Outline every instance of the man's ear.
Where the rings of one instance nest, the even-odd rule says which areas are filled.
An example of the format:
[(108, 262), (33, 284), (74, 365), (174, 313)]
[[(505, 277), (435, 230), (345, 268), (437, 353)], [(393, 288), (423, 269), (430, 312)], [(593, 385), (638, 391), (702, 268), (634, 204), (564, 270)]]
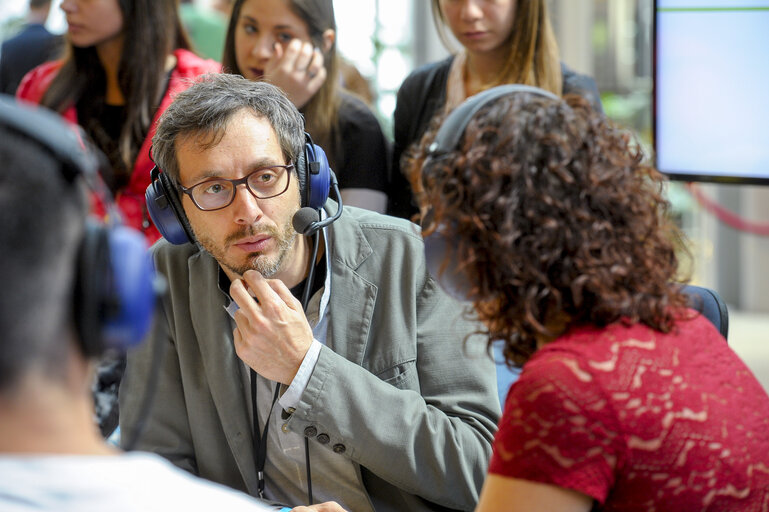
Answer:
[(323, 53), (325, 54), (330, 51), (334, 44), (335, 40), (335, 31), (332, 29), (328, 29), (323, 32), (322, 36), (323, 44)]

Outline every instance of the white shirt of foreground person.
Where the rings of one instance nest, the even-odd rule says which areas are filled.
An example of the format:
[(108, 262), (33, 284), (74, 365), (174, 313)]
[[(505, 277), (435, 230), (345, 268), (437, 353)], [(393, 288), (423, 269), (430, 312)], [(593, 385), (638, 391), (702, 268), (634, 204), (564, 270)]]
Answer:
[(162, 457), (147, 453), (135, 452), (111, 456), (85, 455), (0, 455), (0, 511), (7, 512), (50, 511), (63, 512), (168, 512), (180, 510), (197, 511), (258, 512), (272, 510), (261, 505), (248, 495), (194, 476), (174, 466)]

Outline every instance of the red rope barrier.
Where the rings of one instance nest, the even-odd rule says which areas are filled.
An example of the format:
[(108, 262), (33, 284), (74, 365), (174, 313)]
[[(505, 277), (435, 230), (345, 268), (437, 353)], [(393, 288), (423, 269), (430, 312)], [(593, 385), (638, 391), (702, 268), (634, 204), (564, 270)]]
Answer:
[(769, 236), (769, 224), (750, 221), (725, 208), (704, 194), (698, 185), (691, 183), (687, 183), (686, 188), (699, 204), (706, 210), (713, 214), (723, 223), (737, 230), (761, 236)]

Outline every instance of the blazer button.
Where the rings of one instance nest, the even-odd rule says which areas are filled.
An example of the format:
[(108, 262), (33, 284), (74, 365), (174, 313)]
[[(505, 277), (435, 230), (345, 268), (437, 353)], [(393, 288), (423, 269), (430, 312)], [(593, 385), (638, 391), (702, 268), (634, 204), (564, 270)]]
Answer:
[(307, 437), (315, 437), (317, 434), (317, 429), (313, 426), (309, 426), (304, 429), (304, 435)]
[(287, 433), (289, 432), (288, 425), (287, 423), (283, 423), (281, 427), (281, 429), (283, 433)]
[(339, 444), (335, 444), (332, 449), (335, 453), (342, 454), (346, 451), (346, 449), (345, 445), (338, 443)]
[(327, 434), (323, 433), (322, 433), (317, 436), (317, 441), (321, 444), (325, 444), (329, 443), (330, 439), (330, 438)]

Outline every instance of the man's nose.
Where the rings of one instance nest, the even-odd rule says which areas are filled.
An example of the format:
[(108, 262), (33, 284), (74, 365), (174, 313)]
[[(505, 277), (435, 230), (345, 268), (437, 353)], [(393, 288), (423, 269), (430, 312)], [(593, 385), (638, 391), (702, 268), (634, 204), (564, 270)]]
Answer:
[(239, 184), (234, 191), (235, 196), (230, 206), (233, 210), (235, 218), (235, 222), (249, 225), (258, 221), (263, 214), (258, 200), (255, 196), (245, 184)]

